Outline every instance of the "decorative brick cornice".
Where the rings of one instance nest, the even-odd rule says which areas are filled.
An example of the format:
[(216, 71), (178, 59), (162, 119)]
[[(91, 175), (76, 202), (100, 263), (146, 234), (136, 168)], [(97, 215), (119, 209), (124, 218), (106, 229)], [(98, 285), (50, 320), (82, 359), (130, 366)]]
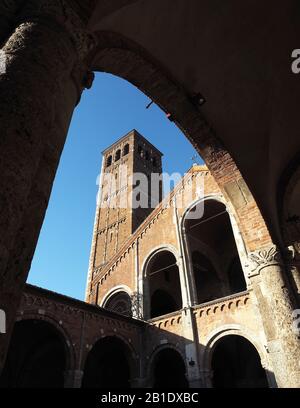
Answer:
[(138, 327), (143, 324), (141, 321), (121, 315), (109, 310), (98, 307), (76, 299), (27, 284), (23, 293), (23, 297), (20, 309), (19, 316), (22, 317), (22, 312), (29, 311), (38, 315), (41, 311), (45, 311), (45, 314), (62, 317), (62, 315), (71, 316), (76, 316), (82, 313), (86, 313), (87, 319), (103, 321), (113, 326), (116, 321), (124, 328), (131, 328)]

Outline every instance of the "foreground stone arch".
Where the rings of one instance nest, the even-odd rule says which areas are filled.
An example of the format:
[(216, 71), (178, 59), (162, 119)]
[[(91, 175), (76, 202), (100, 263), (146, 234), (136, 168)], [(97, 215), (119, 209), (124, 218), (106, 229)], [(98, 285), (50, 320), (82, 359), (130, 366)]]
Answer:
[[(90, 33), (86, 26), (96, 4), (94, 0), (89, 1), (82, 5), (75, 1), (69, 2), (38, 0), (31, 0), (27, 2), (5, 2), (5, 24), (1, 25), (1, 45), (7, 59), (6, 71), (0, 78), (0, 92), (7, 97), (0, 101), (1, 119), (1, 134), (0, 148), (4, 153), (0, 165), (0, 192), (1, 196), (0, 219), (1, 232), (0, 239), (0, 307), (7, 313), (8, 335), (0, 338), (0, 365), (3, 365), (17, 309), (46, 209), (59, 160), (72, 114), (84, 88), (91, 87), (93, 76), (90, 69), (112, 73), (130, 81), (154, 100), (184, 132), (203, 158), (225, 197), (231, 202), (236, 212), (238, 225), (243, 236), (249, 258), (248, 275), (259, 305), (259, 309), (270, 348), (275, 363), (277, 350), (281, 350), (285, 364), (277, 363), (278, 383), (287, 386), (299, 386), (299, 341), (291, 329), (294, 300), (290, 293), (285, 269), (286, 265), (277, 246), (278, 238), (276, 232), (277, 216), (271, 217), (272, 213), (265, 204), (263, 213), (268, 222), (262, 216), (263, 199), (258, 207), (238, 167), (221, 140), (221, 135), (216, 134), (204, 116), (199, 105), (199, 96), (192, 94), (190, 89), (169, 73), (168, 69), (140, 46), (123, 36), (106, 31)], [(267, 4), (259, 7), (263, 16), (269, 8)], [(272, 104), (284, 99), (279, 91)], [(281, 16), (280, 9), (271, 7), (273, 14)], [(287, 89), (295, 83), (290, 79), (286, 81)], [(288, 31), (280, 45), (294, 32)], [(288, 118), (283, 108), (282, 114), (286, 123)], [(108, 8), (103, 15), (116, 10)], [(297, 4), (291, 0), (290, 5)]]

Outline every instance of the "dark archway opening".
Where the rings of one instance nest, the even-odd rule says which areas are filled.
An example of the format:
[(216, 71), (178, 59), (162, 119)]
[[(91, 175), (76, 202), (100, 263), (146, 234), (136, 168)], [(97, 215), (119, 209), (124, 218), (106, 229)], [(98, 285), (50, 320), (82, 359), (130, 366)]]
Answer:
[(123, 315), (130, 317), (132, 317), (132, 301), (130, 297), (126, 292), (122, 291), (120, 291), (109, 298), (104, 305), (104, 308)]
[(202, 217), (196, 217), (195, 206), (186, 215), (184, 223), (186, 237), (187, 249), (190, 254), (195, 285), (196, 303), (200, 304), (239, 292), (241, 292), (247, 289), (246, 282), (239, 257), (235, 240), (229, 215), (224, 204), (212, 199), (204, 201), (204, 211)]
[(243, 273), (241, 273), (242, 269), (240, 259), (237, 255), (233, 260), (228, 270), (229, 287), (231, 292), (234, 293), (242, 292), (242, 291), (246, 290), (246, 284), (245, 279)]
[(163, 290), (157, 289), (153, 294), (151, 298), (151, 317), (161, 316), (170, 313), (178, 309), (177, 304), (176, 302), (170, 294)]
[(268, 383), (265, 371), (261, 364), (259, 354), (253, 345), (243, 337), (234, 335), (230, 335), (221, 339), (214, 350), (212, 359), (213, 381), (213, 387), (218, 388), (264, 388), (268, 387)]
[(150, 308), (150, 317), (152, 318), (174, 312), (181, 309), (182, 305), (181, 287), (180, 283), (179, 270), (175, 256), (170, 251), (164, 250), (157, 253), (153, 258), (148, 266), (147, 275), (148, 279), (151, 303)]
[(172, 349), (164, 349), (158, 353), (154, 361), (154, 371), (153, 373), (154, 377), (153, 388), (165, 388), (169, 387), (180, 388), (188, 388), (188, 382), (186, 376), (186, 371), (184, 362), (182, 358), (178, 352)]
[(222, 297), (221, 284), (216, 271), (213, 265), (209, 259), (198, 251), (193, 251), (192, 256), (192, 260), (194, 275), (195, 282), (197, 294), (197, 298), (201, 300), (201, 303), (207, 302), (213, 299)]
[(281, 225), (284, 243), (285, 247), (289, 248), (292, 255), (288, 266), (289, 272), (288, 274), (291, 278), (292, 287), (299, 306), (300, 304), (300, 168), (299, 164), (300, 158), (300, 154), (298, 154), (287, 170), (282, 179), (279, 194), (279, 201), (281, 216)]
[(61, 336), (53, 326), (46, 322), (38, 320), (27, 320), (16, 323), (14, 328), (6, 362), (3, 372), (0, 378), (0, 384), (1, 388), (64, 388), (64, 376), (66, 368), (66, 346)]
[(288, 181), (285, 193), (283, 197), (283, 202), (282, 206), (284, 211), (283, 216), (283, 230), (285, 245), (288, 246), (294, 246), (296, 252), (300, 254), (300, 167), (293, 174), (289, 181)]
[(127, 346), (119, 339), (115, 337), (107, 337), (98, 341), (90, 352), (87, 358), (84, 370), (83, 382), (82, 383), (82, 388), (126, 388), (130, 387), (131, 373)]

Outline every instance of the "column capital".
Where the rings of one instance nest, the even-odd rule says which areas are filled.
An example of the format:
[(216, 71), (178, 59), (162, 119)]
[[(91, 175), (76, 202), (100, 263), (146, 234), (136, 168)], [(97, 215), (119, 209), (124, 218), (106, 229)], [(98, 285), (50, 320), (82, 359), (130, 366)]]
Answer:
[(254, 276), (260, 275), (261, 271), (266, 267), (273, 266), (282, 265), (283, 261), (281, 252), (277, 246), (273, 245), (268, 247), (251, 252), (248, 256), (248, 264), (246, 265), (248, 269), (248, 277), (250, 278)]

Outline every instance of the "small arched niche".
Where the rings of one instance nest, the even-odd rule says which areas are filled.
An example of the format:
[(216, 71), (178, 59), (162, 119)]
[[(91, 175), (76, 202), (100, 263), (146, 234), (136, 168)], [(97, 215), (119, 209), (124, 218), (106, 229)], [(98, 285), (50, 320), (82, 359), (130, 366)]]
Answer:
[(261, 364), (260, 358), (259, 354), (253, 344), (243, 337), (236, 335), (229, 335), (223, 337), (217, 342), (212, 355), (211, 367), (213, 375), (213, 388), (268, 388), (268, 383), (266, 373)]

